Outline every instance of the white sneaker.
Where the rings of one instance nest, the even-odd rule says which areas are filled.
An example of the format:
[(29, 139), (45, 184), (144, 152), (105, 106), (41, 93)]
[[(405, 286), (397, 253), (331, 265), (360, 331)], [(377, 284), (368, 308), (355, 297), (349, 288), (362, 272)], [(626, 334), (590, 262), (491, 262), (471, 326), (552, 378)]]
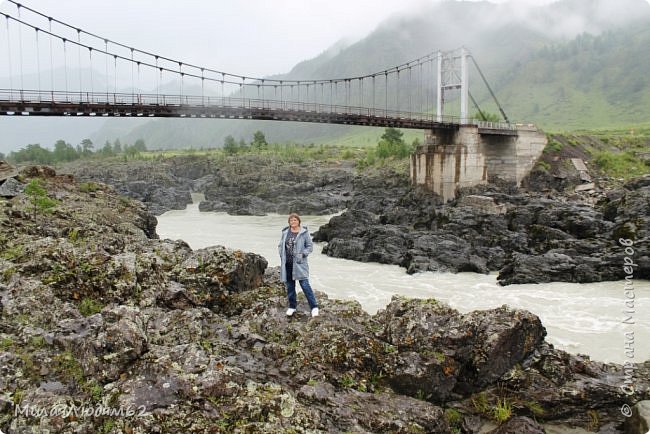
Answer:
[(286, 312), (286, 313), (287, 316), (291, 316), (295, 313), (296, 309), (294, 308), (288, 308)]
[(320, 308), (316, 307), (311, 310), (311, 316), (314, 317), (318, 316), (319, 314), (319, 309)]

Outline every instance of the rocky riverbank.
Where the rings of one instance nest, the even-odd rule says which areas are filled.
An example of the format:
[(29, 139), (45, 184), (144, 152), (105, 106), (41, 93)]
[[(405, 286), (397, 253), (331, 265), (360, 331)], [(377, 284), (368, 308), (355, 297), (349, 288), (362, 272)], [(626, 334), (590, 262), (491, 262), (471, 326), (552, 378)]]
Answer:
[(356, 173), (352, 161), (326, 161), (288, 162), (272, 156), (250, 154), (230, 157), (189, 156), (147, 161), (100, 163), (65, 168), (82, 180), (97, 180), (111, 184), (121, 193), (141, 201), (155, 214), (184, 207), (191, 200), (190, 192), (203, 192), (206, 198), (200, 205), (201, 211), (221, 211), (242, 215), (297, 212), (305, 214), (331, 214), (346, 210), (315, 232), (315, 240), (329, 243), (324, 250), (329, 256), (399, 265), (411, 273), (424, 271), (475, 272), (481, 273), (498, 272), (501, 285), (561, 281), (582, 283), (625, 278), (623, 266), (625, 250), (618, 240), (630, 240), (639, 246), (635, 251), (635, 278), (650, 278), (650, 253), (645, 246), (650, 238), (650, 177), (639, 178), (617, 188), (599, 189), (595, 183), (588, 193), (573, 193), (573, 187), (582, 180), (580, 172), (558, 163), (556, 172), (536, 169), (525, 182), (526, 189), (495, 183), (461, 192), (456, 200), (444, 204), (431, 193), (414, 189), (405, 173), (383, 168)]
[(545, 329), (535, 314), (506, 307), (462, 314), (436, 301), (394, 298), (386, 309), (371, 317), (357, 303), (329, 300), (321, 293), (322, 315), (314, 320), (301, 310), (293, 319), (286, 318), (284, 291), (275, 270), (266, 270), (266, 260), (258, 255), (216, 247), (192, 251), (184, 242), (156, 239), (154, 217), (138, 202), (119, 196), (113, 188), (99, 183), (77, 183), (73, 178), (39, 167), (25, 169), (11, 180), (13, 191), (0, 200), (0, 370), (0, 429), (8, 433), (31, 432), (145, 433), (160, 432), (320, 432), (475, 433), (500, 424), (492, 433), (545, 433), (542, 423), (559, 423), (603, 433), (622, 433), (626, 425), (619, 407), (650, 398), (650, 361), (626, 367), (599, 363), (557, 350), (544, 341)]
[(626, 276), (623, 269), (625, 250), (618, 240), (623, 239), (636, 243), (634, 277), (650, 279), (650, 251), (644, 247), (650, 239), (650, 176), (634, 180), (620, 188), (606, 192), (594, 206), (556, 192), (552, 194), (524, 191), (513, 187), (489, 185), (464, 191), (453, 201), (442, 205), (431, 193), (411, 189), (407, 176), (394, 173), (380, 173), (355, 179), (352, 197), (344, 214), (333, 218), (316, 232), (314, 240), (328, 242), (324, 250), (328, 255), (357, 260), (395, 264), (405, 267), (409, 273), (423, 271), (480, 272), (499, 271), (498, 280), (505, 285), (515, 283), (538, 283), (554, 281), (587, 282), (622, 279)]
[(64, 166), (62, 170), (73, 175), (82, 181), (99, 181), (112, 185), (119, 193), (143, 202), (153, 214), (158, 215), (173, 209), (183, 209), (192, 201), (191, 192), (204, 193), (205, 199), (200, 205), (200, 211), (222, 211), (234, 215), (264, 215), (268, 213), (288, 213), (295, 210), (304, 214), (320, 215), (335, 213), (345, 208), (351, 189), (351, 181), (353, 177), (353, 163), (348, 161), (322, 161), (296, 162), (286, 161), (270, 156), (250, 154), (235, 157), (195, 156), (175, 157), (151, 160), (134, 160), (127, 163), (99, 161)]

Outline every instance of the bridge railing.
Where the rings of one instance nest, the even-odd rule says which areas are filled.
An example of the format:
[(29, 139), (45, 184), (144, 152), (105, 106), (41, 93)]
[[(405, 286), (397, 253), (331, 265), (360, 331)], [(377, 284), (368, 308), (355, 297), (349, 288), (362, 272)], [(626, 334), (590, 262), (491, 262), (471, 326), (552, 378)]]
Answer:
[(72, 110), (77, 106), (81, 105), (90, 110), (108, 107), (132, 107), (138, 109), (162, 107), (181, 108), (194, 108), (241, 110), (247, 112), (258, 110), (269, 112), (278, 111), (285, 115), (293, 113), (304, 115), (312, 114), (327, 115), (346, 115), (362, 117), (419, 121), (433, 123), (460, 124), (460, 119), (455, 116), (445, 116), (440, 121), (435, 114), (398, 110), (324, 103), (269, 99), (239, 98), (225, 96), (150, 94), (135, 93), (55, 91), (0, 89), (0, 102), (9, 102), (27, 106), (31, 104), (42, 104), (70, 105)]
[(509, 122), (497, 122), (483, 121), (472, 119), (470, 123), (479, 127), (480, 128), (491, 129), (512, 130), (516, 130), (516, 125)]

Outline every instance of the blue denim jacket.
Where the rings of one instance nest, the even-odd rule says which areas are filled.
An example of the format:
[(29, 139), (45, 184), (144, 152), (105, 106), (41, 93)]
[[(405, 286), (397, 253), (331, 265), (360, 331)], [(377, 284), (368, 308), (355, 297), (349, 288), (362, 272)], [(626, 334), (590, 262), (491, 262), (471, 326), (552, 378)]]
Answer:
[[(306, 226), (302, 226), (296, 237), (294, 245), (293, 268), (293, 280), (301, 280), (309, 278), (309, 267), (307, 259), (308, 255), (313, 252), (313, 242)], [(280, 242), (278, 246), (278, 250), (281, 260), (281, 272), (280, 277), (283, 282), (287, 282), (286, 269), (286, 260), (285, 243), (289, 229), (288, 225), (282, 230), (282, 234)]]

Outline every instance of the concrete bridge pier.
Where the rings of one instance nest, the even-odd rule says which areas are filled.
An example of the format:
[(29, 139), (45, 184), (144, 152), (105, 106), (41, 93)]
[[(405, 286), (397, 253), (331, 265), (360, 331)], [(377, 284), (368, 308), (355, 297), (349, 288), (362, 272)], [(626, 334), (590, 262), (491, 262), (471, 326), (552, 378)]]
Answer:
[(547, 137), (533, 126), (518, 126), (515, 132), (510, 130), (508, 134), (499, 133), (498, 130), (486, 131), (474, 125), (465, 125), (456, 130), (425, 130), (425, 141), (411, 157), (411, 182), (440, 195), (445, 202), (454, 198), (458, 188), (469, 187), (487, 183), (496, 178), (512, 182), (519, 186), (522, 180), (530, 171), (546, 145)]

